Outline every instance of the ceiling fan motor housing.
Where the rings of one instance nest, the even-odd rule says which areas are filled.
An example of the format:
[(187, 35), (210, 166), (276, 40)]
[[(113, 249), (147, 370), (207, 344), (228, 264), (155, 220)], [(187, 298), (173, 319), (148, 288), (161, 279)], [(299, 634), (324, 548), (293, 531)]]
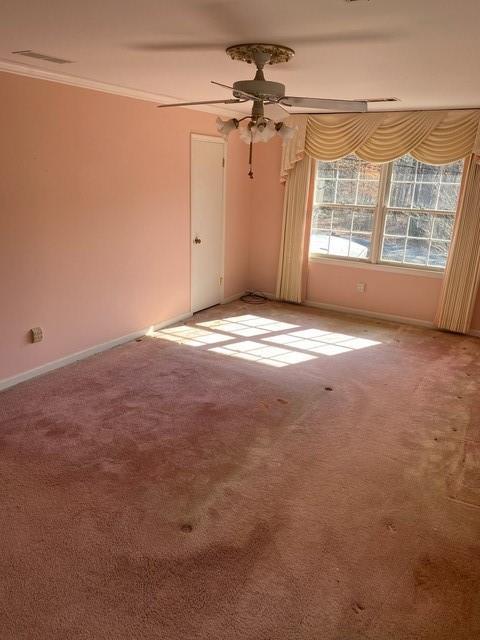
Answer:
[(233, 83), (233, 94), (236, 98), (240, 98), (244, 97), (241, 92), (257, 96), (260, 99), (265, 100), (272, 99), (276, 101), (285, 95), (285, 85), (275, 82), (264, 80), (246, 80), (244, 81), (237, 81)]

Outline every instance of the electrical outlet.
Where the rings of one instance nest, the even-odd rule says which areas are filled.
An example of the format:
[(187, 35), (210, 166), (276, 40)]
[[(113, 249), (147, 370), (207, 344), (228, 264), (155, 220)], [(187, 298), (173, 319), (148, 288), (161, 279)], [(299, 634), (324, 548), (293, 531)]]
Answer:
[(367, 284), (359, 282), (361, 283), (357, 283), (356, 288), (358, 292), (363, 293), (364, 293), (366, 289), (366, 285)]
[(42, 341), (43, 339), (43, 332), (41, 328), (42, 327), (35, 327), (30, 330), (31, 338), (32, 343), (36, 343)]

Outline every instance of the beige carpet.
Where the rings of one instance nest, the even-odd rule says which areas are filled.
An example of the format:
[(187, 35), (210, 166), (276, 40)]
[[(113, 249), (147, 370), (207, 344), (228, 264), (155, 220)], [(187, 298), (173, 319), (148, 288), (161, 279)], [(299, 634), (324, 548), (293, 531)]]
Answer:
[(269, 303), (260, 307), (236, 303), (199, 314), (188, 324), (112, 350), (0, 393), (0, 639), (5, 640), (301, 640), (472, 640), (480, 636), (480, 340), (405, 326), (337, 316), (293, 306)]

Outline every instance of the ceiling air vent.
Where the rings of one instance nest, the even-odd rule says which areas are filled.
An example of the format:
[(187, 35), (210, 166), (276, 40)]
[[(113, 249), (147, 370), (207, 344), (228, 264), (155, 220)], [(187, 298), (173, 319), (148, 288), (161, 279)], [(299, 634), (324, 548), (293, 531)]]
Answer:
[(24, 50), (22, 51), (13, 51), (12, 54), (19, 55), (27, 57), (45, 61), (57, 64), (66, 64), (73, 63), (73, 61), (57, 57), (44, 54), (30, 50)]

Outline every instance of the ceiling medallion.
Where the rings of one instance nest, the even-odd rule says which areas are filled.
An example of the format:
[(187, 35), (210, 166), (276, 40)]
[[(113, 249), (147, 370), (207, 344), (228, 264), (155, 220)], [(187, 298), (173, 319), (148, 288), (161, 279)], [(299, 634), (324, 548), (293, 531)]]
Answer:
[(232, 59), (246, 62), (250, 64), (254, 63), (258, 60), (259, 54), (266, 59), (266, 63), (271, 65), (274, 64), (288, 62), (294, 55), (294, 50), (288, 47), (274, 44), (252, 43), (234, 45), (226, 49), (226, 52)]

